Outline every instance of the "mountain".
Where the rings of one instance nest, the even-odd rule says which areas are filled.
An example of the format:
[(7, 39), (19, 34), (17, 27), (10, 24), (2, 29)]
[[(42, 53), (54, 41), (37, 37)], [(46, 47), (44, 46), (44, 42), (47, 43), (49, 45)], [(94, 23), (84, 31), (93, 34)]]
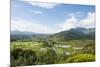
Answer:
[(36, 33), (32, 32), (23, 31), (19, 31), (15, 30), (17, 31), (11, 31), (10, 38), (11, 36), (11, 41), (22, 40), (31, 40), (41, 38), (45, 38), (49, 36), (49, 34)]
[(24, 35), (27, 34), (25, 35), (30, 34), (34, 34), (36, 33), (32, 32), (20, 31), (14, 30), (16, 31), (11, 31), (11, 35)]
[(79, 28), (74, 28), (70, 29), (70, 31), (82, 33), (84, 33), (88, 30), (85, 28), (77, 27)]
[(36, 39), (40, 38), (38, 39), (43, 38), (41, 39), (46, 38), (48, 38), (54, 40), (58, 41), (56, 40), (61, 41), (74, 40), (85, 39), (89, 39), (94, 40), (95, 38), (95, 28), (89, 28), (89, 29), (78, 27), (80, 28), (75, 28), (68, 30), (63, 31), (53, 34), (48, 34), (36, 33), (32, 32), (20, 31), (11, 31), (11, 37), (10, 35), (12, 41), (13, 40), (20, 40), (21, 38), (21, 40), (25, 39), (29, 39), (34, 40), (32, 39)]
[(62, 31), (53, 35), (50, 36), (51, 39), (60, 40), (61, 41), (62, 40), (66, 41), (67, 40), (72, 40), (85, 39), (95, 39), (95, 29), (93, 28), (85, 29), (87, 28), (74, 28), (69, 30), (63, 31)]

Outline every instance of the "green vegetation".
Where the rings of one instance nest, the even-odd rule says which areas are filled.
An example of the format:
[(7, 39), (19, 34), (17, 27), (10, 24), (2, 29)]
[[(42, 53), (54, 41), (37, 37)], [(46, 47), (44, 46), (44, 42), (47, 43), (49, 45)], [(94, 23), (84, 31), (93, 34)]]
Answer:
[(35, 64), (37, 57), (35, 52), (31, 50), (23, 50), (19, 48), (17, 48), (12, 51), (11, 52), (11, 65), (14, 66), (20, 66), (27, 65), (31, 65)]
[(76, 54), (78, 55), (74, 55), (70, 57), (66, 60), (66, 62), (70, 63), (83, 62), (88, 62), (95, 61), (95, 56), (91, 54)]
[[(58, 43), (57, 44), (51, 41), (49, 41), (43, 40), (45, 41), (31, 42), (32, 41), (28, 42), (30, 41), (26, 42), (16, 41), (11, 42), (11, 65), (17, 66), (30, 65), (35, 65), (39, 64), (37, 65), (44, 64), (54, 64), (63, 63), (78, 62), (84, 62), (93, 61), (95, 60), (94, 56), (95, 58), (95, 46), (94, 48), (95, 44), (92, 40), (88, 40), (88, 42), (86, 39), (87, 44), (86, 42), (82, 49), (79, 49), (79, 48), (83, 43), (84, 45), (84, 40), (83, 42), (80, 40), (77, 40), (78, 41), (79, 41), (80, 44), (76, 45), (72, 45), (74, 44), (72, 43), (77, 44), (76, 40), (74, 41), (75, 40), (73, 40), (69, 42), (68, 40), (68, 43), (72, 44), (68, 47), (58, 47), (54, 45), (57, 45)], [(75, 47), (79, 47), (77, 49), (73, 48)], [(68, 46), (67, 44), (66, 46)]]
[[(81, 34), (76, 32), (76, 31), (73, 33), (69, 32), (64, 31), (64, 32), (60, 33), (62, 32), (52, 35), (38, 35), (40, 34), (36, 35), (35, 33), (34, 37), (32, 34), (31, 36), (27, 34), (26, 37), (24, 34), (21, 38), (21, 36), (17, 37), (19, 35), (13, 35), (16, 37), (12, 37), (11, 42), (11, 65), (12, 67), (15, 66), (21, 66), (34, 65), (51, 64), (71, 63), (84, 62), (88, 62), (95, 61), (95, 39), (91, 38), (89, 39), (87, 35), (86, 36)], [(77, 35), (75, 34), (80, 34), (80, 35), (75, 36)], [(91, 37), (89, 34), (88, 35)], [(93, 34), (92, 36), (94, 37)], [(68, 34), (70, 33), (70, 35)], [(29, 38), (30, 37), (32, 38)], [(66, 38), (63, 38), (64, 37)]]
[(95, 45), (94, 44), (96, 43), (92, 43), (87, 45), (83, 48), (82, 52), (84, 53), (88, 53), (95, 54)]

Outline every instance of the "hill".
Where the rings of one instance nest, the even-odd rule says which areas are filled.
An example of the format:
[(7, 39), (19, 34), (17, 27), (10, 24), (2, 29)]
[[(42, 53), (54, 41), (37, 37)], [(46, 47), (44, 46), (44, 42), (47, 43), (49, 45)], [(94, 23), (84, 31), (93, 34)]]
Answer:
[(94, 40), (95, 38), (95, 29), (93, 28), (85, 29), (87, 28), (74, 28), (69, 30), (63, 31), (60, 32), (50, 36), (51, 39), (53, 39), (61, 41), (63, 40), (64, 41), (69, 40), (73, 40), (86, 39)]

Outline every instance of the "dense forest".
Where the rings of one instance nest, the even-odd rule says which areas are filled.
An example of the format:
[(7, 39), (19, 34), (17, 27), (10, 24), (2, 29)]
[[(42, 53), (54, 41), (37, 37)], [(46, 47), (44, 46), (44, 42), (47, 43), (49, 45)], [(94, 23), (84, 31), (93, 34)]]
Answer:
[(35, 65), (52, 64), (58, 64), (69, 63), (86, 62), (90, 62), (95, 61), (95, 29), (93, 28), (88, 29), (82, 28), (74, 28), (76, 29), (71, 29), (66, 31), (62, 31), (54, 34), (45, 34), (29, 32), (13, 31), (11, 31), (11, 36), (10, 34), (11, 40), (11, 46), (10, 44), (11, 50), (10, 50), (11, 52), (11, 66), (14, 67), (14, 66)]

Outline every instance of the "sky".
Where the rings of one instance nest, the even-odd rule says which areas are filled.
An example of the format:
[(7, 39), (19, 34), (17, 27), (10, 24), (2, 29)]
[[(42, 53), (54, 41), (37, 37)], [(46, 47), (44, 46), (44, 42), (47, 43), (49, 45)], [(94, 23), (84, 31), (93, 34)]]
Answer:
[(81, 27), (86, 28), (94, 28), (95, 26), (95, 6), (91, 5), (81, 5), (71, 4), (55, 3), (50, 3), (42, 2), (30, 1), (24, 0), (26, 1), (20, 0), (11, 0), (11, 31), (25, 31), (38, 33), (42, 33), (49, 34), (56, 33), (62, 31), (69, 30), (73, 28)]

